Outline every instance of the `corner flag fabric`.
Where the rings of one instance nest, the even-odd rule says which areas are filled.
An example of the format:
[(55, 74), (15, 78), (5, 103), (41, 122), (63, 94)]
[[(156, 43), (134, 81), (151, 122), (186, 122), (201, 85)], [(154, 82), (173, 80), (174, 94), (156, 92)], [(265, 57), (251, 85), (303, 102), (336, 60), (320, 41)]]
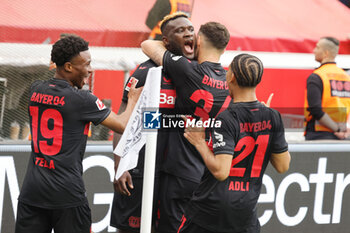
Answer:
[(134, 168), (137, 166), (138, 159), (138, 155), (140, 150), (146, 142), (146, 133), (142, 131), (143, 127), (143, 113), (144, 109), (157, 108), (158, 111), (159, 103), (160, 89), (160, 85), (162, 70), (162, 66), (159, 67), (151, 68), (148, 72), (145, 84), (142, 92), (136, 104), (131, 116), (129, 120), (122, 136), (117, 146), (113, 153), (121, 157), (115, 178), (118, 179), (124, 172)]

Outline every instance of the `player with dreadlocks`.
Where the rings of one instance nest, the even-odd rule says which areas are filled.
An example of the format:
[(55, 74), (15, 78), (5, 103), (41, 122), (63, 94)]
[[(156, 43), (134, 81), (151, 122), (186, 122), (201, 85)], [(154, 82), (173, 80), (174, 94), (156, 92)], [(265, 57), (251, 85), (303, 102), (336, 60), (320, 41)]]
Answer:
[(91, 64), (91, 57), (88, 46), (88, 42), (77, 36), (68, 36), (59, 40), (52, 46), (51, 59), (57, 67), (54, 77), (46, 81), (37, 81), (32, 84), (30, 91), (29, 108), (32, 142), (31, 141), (32, 151), (27, 170), (19, 198), (16, 222), (16, 233), (50, 233), (53, 228), (55, 233), (79, 232), (84, 233), (89, 233), (91, 226), (91, 215), (86, 196), (82, 175), (83, 171), (82, 162), (85, 151), (90, 122), (103, 125), (117, 132), (123, 132), (135, 104), (141, 91), (134, 88), (134, 83), (129, 94), (129, 102), (124, 113), (118, 116), (105, 107), (99, 99), (88, 91), (81, 89), (92, 72)]
[[(146, 54), (157, 63), (163, 65), (164, 72), (172, 81), (176, 89), (176, 96), (175, 109), (176, 115), (191, 115), (195, 119), (212, 120), (220, 112), (227, 108), (231, 102), (225, 77), (226, 72), (219, 62), (220, 57), (224, 52), (230, 38), (229, 32), (225, 26), (216, 22), (209, 22), (200, 26), (197, 37), (198, 61), (191, 61), (183, 57), (177, 56), (166, 49), (161, 42), (149, 40), (144, 42), (140, 45)], [(160, 192), (159, 223), (157, 228), (157, 232), (162, 233), (167, 233), (176, 232), (187, 204), (196, 188), (199, 184), (205, 168), (203, 161), (197, 151), (183, 136), (183, 128), (176, 127), (170, 131), (168, 129), (169, 141), (164, 161), (162, 165), (162, 172), (160, 184)], [(168, 23), (167, 27), (170, 32), (177, 33), (187, 29), (179, 27), (175, 21)], [(191, 44), (186, 45), (190, 51)], [(183, 120), (181, 118), (173, 120)]]
[[(118, 233), (140, 232), (141, 205), (143, 184), (144, 158), (145, 146), (139, 151), (139, 157), (137, 167), (124, 173), (118, 180), (114, 180), (114, 187), (115, 191), (114, 196), (110, 224), (118, 229)], [(178, 12), (171, 15), (167, 15), (163, 20), (161, 26), (161, 30), (163, 34), (163, 42), (167, 49), (177, 55), (182, 55), (189, 59), (193, 59), (194, 55), (195, 35), (193, 25), (186, 14)], [(164, 114), (171, 114), (174, 108), (176, 95), (173, 84), (169, 78), (163, 74), (161, 81), (160, 102), (159, 109)], [(158, 203), (158, 186), (162, 159), (168, 144), (168, 132), (161, 129), (158, 130), (157, 149), (154, 196), (154, 214), (156, 214), (156, 207)], [(130, 84), (135, 79), (138, 87), (144, 86), (149, 68), (158, 66), (153, 60), (149, 60), (139, 65), (126, 84), (122, 101), (119, 111), (120, 114), (125, 107), (128, 100), (127, 96)], [(115, 172), (117, 171), (120, 159), (119, 155), (114, 155), (115, 165)], [(116, 146), (120, 138), (120, 134), (114, 134), (113, 146)]]
[(256, 206), (259, 197), (262, 184), (262, 178), (269, 161), (280, 174), (289, 170), (290, 156), (284, 134), (283, 123), (279, 112), (267, 107), (257, 100), (255, 92), (256, 86), (260, 83), (263, 72), (263, 64), (257, 57), (247, 54), (240, 54), (233, 59), (226, 76), (230, 94), (234, 101), (234, 105), (220, 114), (215, 121), (221, 121), (221, 127), (215, 128), (212, 133), (213, 137), (213, 151), (209, 149), (205, 141), (203, 129), (187, 128), (184, 134), (185, 138), (198, 150), (207, 168), (199, 186), (190, 201), (177, 232), (186, 233), (211, 233), (233, 232), (256, 233), (260, 232), (260, 225), (257, 217)]

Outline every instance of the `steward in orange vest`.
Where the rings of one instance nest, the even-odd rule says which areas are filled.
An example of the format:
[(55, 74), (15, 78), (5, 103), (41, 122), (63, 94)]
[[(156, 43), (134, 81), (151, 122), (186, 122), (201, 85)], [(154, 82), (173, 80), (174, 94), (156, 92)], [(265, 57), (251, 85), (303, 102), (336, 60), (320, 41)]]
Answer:
[(305, 140), (330, 139), (344, 139), (348, 136), (346, 133), (346, 123), (349, 116), (350, 108), (350, 77), (345, 71), (337, 66), (334, 61), (339, 49), (339, 42), (337, 39), (330, 37), (324, 37), (319, 40), (314, 50), (315, 60), (321, 63), (321, 66), (314, 71), (307, 79), (307, 88), (306, 92), (304, 113), (305, 117)]

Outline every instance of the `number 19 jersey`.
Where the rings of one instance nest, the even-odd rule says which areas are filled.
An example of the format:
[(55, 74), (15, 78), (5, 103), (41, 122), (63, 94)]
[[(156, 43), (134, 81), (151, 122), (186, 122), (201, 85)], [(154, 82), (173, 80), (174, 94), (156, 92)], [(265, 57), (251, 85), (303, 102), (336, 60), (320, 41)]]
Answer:
[(82, 162), (86, 146), (90, 122), (92, 122), (96, 125), (102, 122), (110, 114), (110, 110), (95, 96), (88, 91), (75, 89), (66, 80), (56, 79), (52, 79), (47, 81), (37, 81), (32, 84), (30, 93), (29, 112), (31, 128), (32, 144), (32, 151), (27, 170), (20, 195), (19, 200), (29, 205), (50, 209), (59, 208), (67, 208), (81, 205), (87, 201), (82, 176), (83, 171)]

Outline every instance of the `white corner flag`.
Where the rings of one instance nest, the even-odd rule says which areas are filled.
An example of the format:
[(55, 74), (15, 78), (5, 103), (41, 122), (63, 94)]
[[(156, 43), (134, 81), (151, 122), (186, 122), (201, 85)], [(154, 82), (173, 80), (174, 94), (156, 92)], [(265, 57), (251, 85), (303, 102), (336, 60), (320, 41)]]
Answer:
[[(162, 67), (157, 67), (149, 69), (144, 87), (140, 96), (136, 104), (122, 136), (117, 146), (114, 151), (114, 154), (118, 155), (121, 157), (115, 178), (118, 179), (124, 172), (132, 169), (137, 166), (138, 159), (138, 155), (140, 150), (146, 142), (146, 134), (143, 130), (143, 111), (148, 108), (157, 108), (157, 110), (159, 106), (160, 88), (160, 83), (161, 79)], [(154, 131), (152, 134), (156, 134)]]

